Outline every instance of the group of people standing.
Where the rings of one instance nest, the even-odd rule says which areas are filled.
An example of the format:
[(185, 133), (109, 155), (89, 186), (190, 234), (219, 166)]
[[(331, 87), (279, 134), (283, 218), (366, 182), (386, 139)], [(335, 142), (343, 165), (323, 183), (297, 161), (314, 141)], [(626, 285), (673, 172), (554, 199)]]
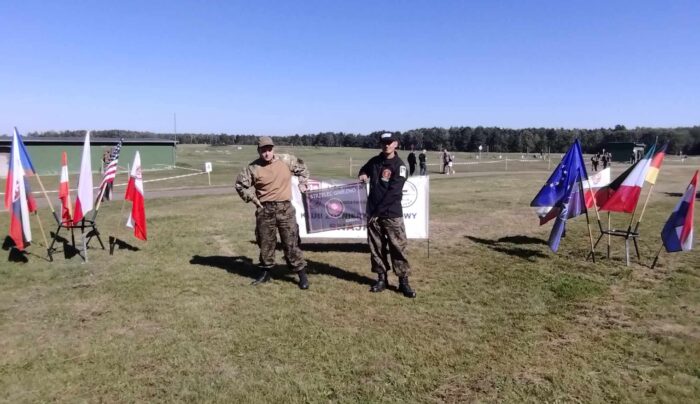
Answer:
[(602, 170), (606, 169), (610, 164), (612, 159), (612, 155), (610, 152), (606, 152), (604, 148), (602, 151), (596, 154), (591, 157), (592, 167), (594, 172), (597, 172), (599, 164), (602, 163)]
[(419, 169), (419, 175), (423, 176), (427, 174), (427, 152), (425, 149), (420, 152), (416, 161), (416, 157), (413, 147), (410, 152), (407, 157), (407, 161), (409, 165), (409, 175), (412, 176), (414, 175), (416, 167), (416, 163), (418, 163)]
[[(307, 189), (309, 171), (302, 159), (289, 154), (275, 154), (273, 140), (269, 137), (261, 137), (258, 141), (258, 158), (242, 169), (235, 181), (235, 188), (242, 200), (256, 205), (256, 241), (260, 249), (259, 260), (260, 274), (251, 284), (256, 285), (268, 282), (275, 263), (275, 249), (279, 232), (287, 267), (299, 275), (298, 287), (304, 290), (310, 288), (306, 268), (307, 264), (301, 250), (295, 209), (292, 205), (291, 176), (299, 177), (299, 189), (303, 194)], [(410, 267), (406, 254), (407, 240), (401, 203), (403, 186), (409, 174), (406, 166), (397, 153), (398, 138), (389, 132), (380, 136), (381, 152), (364, 164), (358, 173), (358, 181), (370, 183), (367, 204), (367, 231), (370, 254), (371, 271), (377, 274), (377, 281), (370, 287), (370, 292), (381, 292), (389, 286), (387, 272), (392, 269), (399, 278), (399, 291), (406, 297), (413, 298), (417, 295), (408, 282)], [(421, 171), (424, 171), (425, 151), (421, 160)], [(415, 156), (411, 174), (415, 169)]]

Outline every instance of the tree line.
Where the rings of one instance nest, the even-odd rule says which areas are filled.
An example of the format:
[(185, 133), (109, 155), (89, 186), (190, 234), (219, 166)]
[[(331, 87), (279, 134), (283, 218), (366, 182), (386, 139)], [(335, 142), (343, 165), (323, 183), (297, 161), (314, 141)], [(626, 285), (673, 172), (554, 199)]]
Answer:
[[(381, 133), (391, 132), (399, 136), (402, 149), (426, 149), (432, 151), (446, 149), (452, 151), (477, 152), (481, 145), (483, 151), (510, 153), (563, 153), (577, 137), (585, 153), (596, 153), (603, 149), (608, 142), (632, 142), (650, 145), (656, 141), (660, 144), (669, 143), (668, 153), (674, 154), (681, 153), (691, 155), (700, 155), (700, 126), (669, 128), (640, 128), (628, 129), (620, 124), (612, 128), (588, 129), (538, 128), (512, 129), (495, 127), (456, 127), (444, 128), (438, 127), (414, 129), (403, 132), (395, 131), (376, 131), (367, 135), (339, 132), (323, 132), (315, 134), (276, 136), (275, 141), (277, 145), (316, 147), (345, 147), (376, 148)], [(256, 145), (258, 135), (244, 134), (158, 133), (138, 131), (112, 130), (91, 131), (94, 137), (115, 138), (146, 138), (171, 139), (183, 144), (237, 145)], [(61, 131), (31, 132), (26, 135), (34, 137), (84, 137), (85, 130), (78, 131)]]

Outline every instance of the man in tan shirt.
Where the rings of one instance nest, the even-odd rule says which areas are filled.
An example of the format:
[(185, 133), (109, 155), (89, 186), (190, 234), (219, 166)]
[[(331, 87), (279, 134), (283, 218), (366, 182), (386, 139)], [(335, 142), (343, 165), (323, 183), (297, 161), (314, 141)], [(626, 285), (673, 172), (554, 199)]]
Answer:
[(299, 275), (298, 286), (302, 289), (307, 289), (309, 285), (305, 269), (306, 263), (299, 245), (298, 228), (295, 215), (295, 209), (290, 202), (292, 197), (291, 182), (291, 175), (299, 176), (299, 188), (301, 192), (306, 192), (309, 173), (303, 161), (290, 154), (274, 154), (274, 141), (269, 137), (261, 137), (258, 141), (258, 158), (242, 169), (236, 180), (235, 188), (242, 199), (246, 202), (253, 202), (256, 206), (256, 237), (260, 250), (260, 258), (261, 275), (251, 284), (255, 285), (267, 282), (270, 278), (270, 272), (274, 265), (275, 259), (274, 254), (277, 241), (277, 232), (279, 232), (288, 267)]

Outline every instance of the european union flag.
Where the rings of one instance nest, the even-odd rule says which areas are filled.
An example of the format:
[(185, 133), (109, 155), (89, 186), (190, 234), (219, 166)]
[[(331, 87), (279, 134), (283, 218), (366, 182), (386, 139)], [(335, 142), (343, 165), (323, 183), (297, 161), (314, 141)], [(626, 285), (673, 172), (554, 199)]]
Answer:
[(542, 225), (552, 219), (556, 218), (549, 240), (550, 248), (556, 252), (558, 248), (561, 237), (565, 230), (566, 219), (581, 215), (585, 210), (585, 201), (584, 196), (580, 189), (580, 182), (588, 179), (579, 141), (575, 140), (574, 144), (569, 149), (546, 183), (532, 201), (530, 206), (536, 207)]

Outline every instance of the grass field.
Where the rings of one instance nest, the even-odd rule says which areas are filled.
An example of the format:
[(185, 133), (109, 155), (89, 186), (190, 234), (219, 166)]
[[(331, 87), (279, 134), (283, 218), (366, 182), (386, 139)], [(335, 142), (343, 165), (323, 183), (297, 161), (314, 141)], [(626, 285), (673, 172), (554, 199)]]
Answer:
[[(303, 243), (312, 285), (308, 291), (298, 290), (279, 253), (273, 282), (255, 288), (249, 285), (256, 271), (257, 248), (253, 241), (253, 209), (232, 193), (209, 195), (206, 174), (146, 184), (149, 242), (138, 242), (118, 223), (122, 201), (106, 202), (99, 216), (103, 235), (116, 235), (139, 250), (118, 249), (113, 256), (98, 248), (90, 248), (88, 264), (75, 257), (47, 263), (37, 222), (33, 221), (34, 241), (26, 264), (3, 261), (0, 272), (0, 402), (86, 401), (123, 402), (473, 402), (697, 402), (700, 398), (700, 276), (698, 251), (663, 255), (654, 271), (648, 267), (660, 245), (658, 233), (700, 161), (691, 159), (683, 164), (668, 158), (640, 226), (642, 263), (625, 266), (622, 240), (612, 240), (612, 259), (607, 259), (601, 242), (595, 264), (585, 259), (590, 245), (584, 216), (571, 220), (558, 255), (551, 252), (545, 243), (551, 226), (540, 227), (528, 204), (550, 174), (548, 162), (510, 164), (457, 165), (457, 176), (431, 175), (430, 250), (426, 241), (413, 240), (408, 244), (417, 299), (407, 299), (394, 291), (370, 294), (369, 251), (364, 243)], [(213, 161), (212, 187), (230, 187), (241, 166), (255, 156), (255, 150), (186, 145), (178, 151), (178, 166), (199, 169), (205, 161)], [(292, 152), (305, 159), (316, 177), (350, 177), (374, 150), (297, 148)], [(148, 198), (149, 191), (201, 187), (201, 196)], [(144, 173), (146, 180), (192, 172), (181, 169)], [(614, 214), (613, 225), (626, 228), (629, 215)], [(47, 209), (40, 212), (45, 228), (52, 221)], [(8, 229), (8, 214), (0, 215), (0, 229)], [(474, 162), (473, 155), (458, 156), (457, 161)], [(56, 179), (45, 178), (46, 186), (55, 190)]]

